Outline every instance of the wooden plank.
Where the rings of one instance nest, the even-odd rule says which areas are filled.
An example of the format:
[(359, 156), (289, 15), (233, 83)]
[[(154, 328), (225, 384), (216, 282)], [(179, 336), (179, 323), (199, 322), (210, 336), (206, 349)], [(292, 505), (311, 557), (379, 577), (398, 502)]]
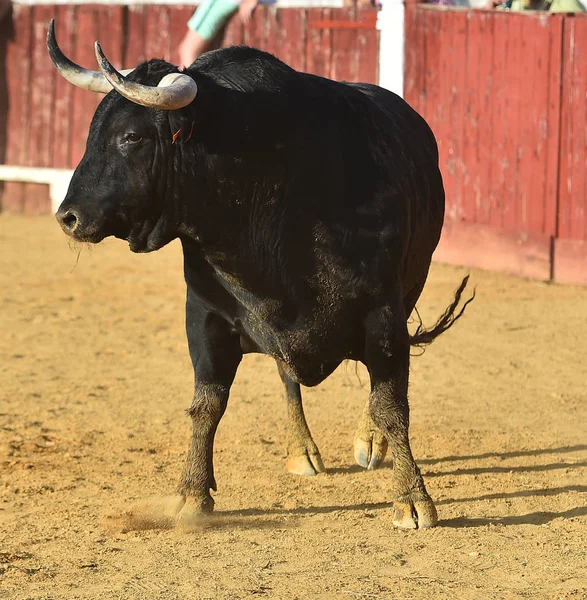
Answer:
[(447, 219), (445, 223), (440, 242), (433, 256), (434, 261), (502, 272), (546, 281), (550, 279), (551, 265), (551, 237), (546, 234), (503, 230), (503, 228), (474, 223), (465, 223)]
[[(97, 39), (101, 42), (103, 50), (108, 58), (115, 68), (120, 69), (126, 68), (123, 62), (123, 42), (125, 35), (125, 8), (121, 5), (106, 5), (97, 8)], [(90, 44), (93, 50), (93, 41)]]
[[(104, 96), (74, 87), (73, 89), (72, 104), (69, 163), (72, 168), (78, 165), (84, 153), (91, 119), (99, 102)], [(79, 5), (75, 7), (76, 11), (75, 17), (77, 25), (75, 32), (73, 51), (70, 58), (82, 67), (93, 69), (97, 68), (94, 50), (94, 42), (99, 38), (97, 13), (101, 8), (91, 5)], [(108, 56), (110, 48), (107, 40), (102, 40), (103, 48)], [(56, 34), (59, 41), (59, 32), (56, 26)]]
[(488, 199), (488, 224), (502, 227), (503, 223), (503, 206), (505, 191), (505, 180), (510, 166), (506, 153), (508, 140), (507, 123), (509, 104), (509, 95), (505, 87), (507, 72), (507, 67), (510, 60), (509, 43), (509, 19), (519, 17), (511, 13), (495, 13), (494, 15), (492, 67), (493, 73), (493, 82), (491, 98), (490, 120), (488, 124), (487, 134), (491, 136), (491, 148), (490, 163), (488, 171), (489, 188)]
[(267, 21), (266, 25), (267, 29), (266, 44), (266, 51), (276, 56), (279, 56), (279, 50), (285, 33), (281, 25), (281, 10), (277, 9), (273, 6), (269, 6), (267, 9), (266, 16)]
[(28, 6), (13, 5), (14, 31), (13, 41), (8, 45), (6, 58), (8, 82), (8, 89), (10, 109), (9, 120), (10, 126), (7, 132), (6, 162), (9, 164), (22, 165), (26, 164), (28, 149), (27, 141), (30, 129), (30, 120), (31, 57), (30, 48), (32, 43), (33, 25), (33, 8)]
[[(124, 69), (123, 52), (126, 27), (126, 11), (123, 5), (113, 6), (107, 5), (100, 7), (97, 11), (98, 30), (97, 36), (108, 59), (117, 69)], [(91, 42), (92, 47), (94, 42)]]
[(404, 86), (404, 98), (418, 113), (422, 112), (421, 102), (424, 91), (424, 80), (423, 75), (425, 71), (425, 46), (421, 35), (422, 27), (418, 27), (420, 13), (414, 5), (410, 4), (405, 6), (405, 19), (404, 23), (405, 41)]
[(587, 104), (585, 100), (587, 93), (587, 85), (585, 74), (587, 67), (587, 18), (566, 18), (564, 24), (563, 70), (561, 148), (560, 160), (558, 236), (563, 239), (576, 240), (587, 240)]
[[(522, 52), (529, 60), (523, 62), (520, 77), (520, 87), (524, 96), (519, 109), (522, 124), (520, 135), (520, 159), (517, 166), (516, 209), (515, 228), (548, 233), (554, 235), (555, 231), (546, 229), (546, 213), (549, 208), (546, 192), (549, 167), (556, 169), (558, 158), (556, 153), (548, 157), (549, 141), (549, 131), (558, 129), (559, 111), (550, 112), (549, 97), (551, 86), (548, 75), (552, 67), (552, 41), (554, 37), (560, 53), (561, 39), (557, 32), (557, 22), (561, 19), (545, 14), (535, 16), (523, 22), (523, 33)], [(555, 210), (551, 202), (550, 211)], [(549, 165), (549, 158), (554, 164)]]
[[(330, 73), (332, 46), (332, 34), (330, 30), (309, 27), (307, 34), (305, 51), (306, 55), (306, 71), (313, 74), (328, 77)], [(331, 9), (320, 9), (312, 8), (307, 10), (307, 22), (310, 26), (313, 23), (331, 19)]]
[[(450, 12), (438, 9), (429, 11), (427, 18), (427, 36), (431, 36), (430, 43), (435, 45), (427, 55), (427, 70), (429, 75), (433, 75), (427, 85), (427, 114), (431, 115), (433, 130), (436, 134), (439, 148), (439, 162), (444, 184), (446, 196), (446, 214), (453, 219), (459, 218), (454, 175), (454, 132), (452, 128), (452, 117), (456, 116), (451, 107), (451, 99), (454, 87), (455, 69), (452, 40), (454, 34), (455, 24)], [(438, 61), (435, 67), (433, 57), (434, 52), (438, 55)]]
[[(26, 143), (29, 130), (29, 115), (30, 65), (31, 59), (29, 50), (31, 41), (33, 8), (29, 6), (13, 5), (13, 24), (14, 30), (13, 37), (7, 47), (6, 61), (7, 75), (7, 91), (10, 105), (8, 119), (10, 125), (6, 131), (6, 145), (5, 160), (7, 164), (20, 165), (25, 164), (28, 147)], [(5, 182), (2, 197), (2, 209), (9, 212), (22, 212), (24, 201), (24, 184), (13, 182)]]
[(549, 21), (530, 14), (530, 18), (519, 22), (519, 46), (516, 54), (525, 57), (518, 62), (517, 84), (520, 92), (517, 96), (517, 131), (511, 132), (517, 141), (515, 170), (510, 176), (508, 204), (513, 207), (511, 218), (512, 228), (530, 231), (542, 231), (544, 218), (544, 181), (546, 172), (543, 161), (544, 148), (539, 124), (546, 121), (548, 98), (548, 86), (545, 74), (548, 68), (549, 56), (545, 50), (549, 47), (549, 31), (544, 29), (540, 21)]
[[(491, 159), (493, 152), (490, 142), (488, 127), (491, 123), (491, 99), (493, 92), (493, 72), (492, 68), (493, 54), (493, 30), (494, 22), (493, 13), (481, 11), (470, 12), (471, 18), (469, 24), (471, 32), (468, 51), (471, 56), (471, 61), (467, 74), (471, 77), (469, 87), (476, 85), (476, 90), (471, 99), (469, 118), (470, 136), (466, 138), (467, 152), (467, 162), (469, 170), (469, 186), (466, 192), (474, 205), (474, 211), (471, 220), (480, 223), (488, 223), (488, 201), (490, 181), (487, 166)], [(466, 215), (471, 215), (470, 208)]]
[(482, 19), (475, 18), (476, 14), (471, 11), (466, 13), (466, 27), (467, 51), (462, 60), (464, 76), (462, 128), (466, 133), (461, 140), (461, 148), (463, 169), (461, 183), (461, 198), (463, 219), (471, 222), (475, 220), (475, 208), (477, 200), (473, 182), (478, 175), (478, 160), (476, 155), (479, 135), (478, 111), (480, 91), (484, 82), (480, 78), (479, 65), (481, 57), (479, 39), (481, 35), (480, 30), (483, 23)]
[[(26, 140), (28, 147), (25, 164), (29, 166), (48, 167), (52, 163), (53, 129), (54, 87), (57, 73), (52, 64), (46, 49), (47, 26), (54, 13), (53, 7), (44, 5), (34, 5), (32, 14), (31, 53), (31, 79), (29, 112), (30, 128)], [(31, 214), (47, 213), (51, 209), (48, 186), (35, 184), (25, 184), (24, 193), (23, 212)]]
[(421, 66), (423, 71), (422, 78), (424, 91), (421, 104), (421, 114), (429, 123), (436, 137), (440, 154), (443, 144), (440, 115), (438, 111), (439, 101), (440, 57), (440, 39), (441, 15), (439, 11), (421, 10), (419, 6), (414, 8), (421, 13), (423, 29), (425, 62)]
[[(519, 193), (525, 194), (525, 187), (521, 193), (517, 186), (524, 150), (522, 132), (524, 127), (534, 128), (535, 124), (528, 122), (526, 115), (529, 108), (528, 104), (534, 101), (529, 98), (538, 82), (528, 81), (528, 70), (532, 76), (535, 57), (526, 55), (527, 40), (523, 34), (524, 27), (532, 26), (533, 15), (510, 14), (507, 22), (508, 42), (506, 61), (502, 66), (504, 75), (503, 86), (503, 106), (501, 134), (503, 142), (501, 160), (498, 164), (498, 177), (500, 181), (499, 219), (502, 227), (514, 231), (520, 224), (516, 219), (520, 200)], [(514, 55), (517, 60), (510, 60)], [(496, 89), (495, 94), (501, 93)], [(527, 230), (526, 226), (521, 230)]]
[(493, 160), (494, 150), (492, 142), (490, 129), (493, 121), (492, 108), (494, 90), (493, 55), (495, 51), (502, 52), (501, 48), (496, 50), (494, 37), (495, 13), (483, 13), (483, 18), (485, 25), (479, 32), (478, 43), (480, 47), (478, 73), (481, 96), (477, 114), (477, 118), (479, 126), (478, 133), (477, 167), (478, 171), (478, 180), (474, 184), (476, 196), (475, 209), (475, 222), (489, 224), (491, 177), (491, 165)]
[(375, 29), (375, 25), (377, 16), (377, 11), (371, 8), (366, 9), (360, 9), (358, 13), (358, 23), (372, 24), (373, 27), (360, 28), (357, 32), (357, 43), (359, 58), (357, 77), (359, 81), (370, 83), (377, 84), (379, 80), (378, 70), (379, 64), (379, 32)]
[[(55, 99), (52, 128), (53, 144), (52, 166), (59, 168), (69, 168), (71, 132), (74, 86), (58, 74), (55, 75)], [(68, 5), (54, 6), (56, 28), (60, 29), (56, 34), (60, 46), (66, 56), (72, 56), (73, 52), (76, 21), (76, 14), (75, 7)], [(50, 64), (51, 69), (55, 68)]]
[[(168, 34), (170, 21), (169, 16), (169, 11), (172, 10), (168, 6), (152, 4), (147, 6), (146, 26), (145, 37), (145, 51), (147, 59), (158, 58), (170, 60), (172, 52), (169, 35)], [(176, 49), (174, 45), (173, 51), (176, 55)]]
[(147, 15), (148, 5), (140, 4), (141, 5), (132, 4), (124, 9), (125, 11), (123, 15), (124, 21), (124, 33), (122, 53), (123, 68), (133, 68), (149, 58), (146, 53), (146, 45), (145, 40), (147, 24)]
[(550, 20), (551, 30), (550, 44), (548, 49), (549, 65), (547, 76), (548, 94), (546, 129), (543, 133), (546, 137), (545, 145), (544, 162), (546, 166), (546, 172), (544, 193), (545, 203), (545, 211), (544, 231), (552, 235), (556, 235), (558, 205), (561, 132), (561, 88), (563, 81), (562, 52), (563, 42), (563, 28), (565, 21), (565, 15), (552, 15)]
[(306, 16), (304, 10), (296, 9), (280, 9), (278, 12), (280, 26), (283, 32), (280, 45), (277, 52), (278, 57), (293, 68), (297, 70), (305, 71), (306, 67), (305, 62), (306, 54), (305, 50), (306, 36)]
[(426, 37), (428, 28), (427, 19), (428, 12), (420, 9), (420, 5), (411, 3), (406, 5), (406, 9), (413, 17), (413, 37), (416, 50), (416, 55), (414, 56), (411, 51), (406, 56), (410, 56), (412, 63), (418, 65), (412, 77), (414, 82), (415, 90), (412, 100), (417, 111), (423, 115), (426, 111), (427, 95), (429, 83), (427, 77), (429, 60), (428, 51), (428, 46)]
[(446, 15), (453, 21), (453, 34), (449, 52), (453, 84), (450, 90), (450, 108), (448, 121), (450, 134), (452, 139), (450, 160), (452, 164), (452, 191), (456, 214), (459, 219), (466, 219), (467, 215), (465, 210), (464, 187), (463, 183), (466, 166), (464, 151), (465, 121), (466, 67), (466, 60), (469, 52), (467, 30), (467, 13), (463, 11), (447, 11)]
[[(332, 52), (330, 78), (339, 81), (358, 81), (358, 64), (357, 37), (355, 31), (344, 29), (332, 30)], [(353, 6), (349, 8), (340, 8), (332, 9), (331, 15), (333, 20), (342, 21), (354, 21), (356, 17), (356, 10)]]
[(562, 87), (561, 99), (566, 99), (561, 108), (561, 119), (559, 161), (559, 179), (557, 215), (558, 219), (557, 228), (557, 237), (565, 239), (570, 238), (572, 209), (570, 199), (572, 188), (572, 170), (573, 156), (570, 142), (573, 138), (573, 117), (572, 112), (574, 88), (574, 53), (572, 47), (574, 40), (574, 23), (565, 22), (563, 33), (563, 53), (561, 69)]
[[(572, 24), (574, 31), (572, 46), (574, 53), (573, 69), (574, 93), (572, 97), (573, 107), (569, 107), (573, 118), (573, 135), (572, 142), (568, 144), (572, 148), (573, 166), (571, 179), (572, 183), (569, 198), (572, 202), (571, 226), (570, 239), (587, 240), (587, 18), (583, 17), (575, 20)], [(567, 18), (566, 24), (573, 18)]]

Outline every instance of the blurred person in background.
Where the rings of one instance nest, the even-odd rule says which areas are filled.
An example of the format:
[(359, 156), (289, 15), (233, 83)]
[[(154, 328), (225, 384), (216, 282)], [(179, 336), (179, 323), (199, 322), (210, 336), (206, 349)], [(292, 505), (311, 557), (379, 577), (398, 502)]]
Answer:
[(184, 68), (188, 66), (209, 47), (210, 43), (232, 15), (238, 11), (239, 16), (243, 24), (247, 24), (250, 20), (253, 12), (260, 0), (203, 0), (187, 23), (188, 31), (178, 47), (179, 59), (179, 66)]

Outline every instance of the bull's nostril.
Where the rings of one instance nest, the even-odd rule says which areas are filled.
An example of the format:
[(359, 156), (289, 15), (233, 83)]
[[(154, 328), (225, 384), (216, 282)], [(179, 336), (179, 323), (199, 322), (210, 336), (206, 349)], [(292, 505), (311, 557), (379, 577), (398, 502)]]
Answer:
[(74, 231), (78, 224), (78, 219), (76, 215), (71, 211), (67, 211), (60, 219), (63, 226), (70, 232)]

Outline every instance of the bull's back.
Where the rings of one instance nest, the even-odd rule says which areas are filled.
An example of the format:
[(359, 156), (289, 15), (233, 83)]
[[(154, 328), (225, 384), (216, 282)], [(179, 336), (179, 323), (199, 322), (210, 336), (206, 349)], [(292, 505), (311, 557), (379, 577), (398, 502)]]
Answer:
[[(239, 132), (243, 140), (255, 140), (255, 165), (267, 165), (263, 175), (275, 198), (275, 203), (254, 205), (255, 215), (272, 213), (265, 219), (280, 222), (280, 215), (287, 214), (298, 237), (305, 231), (309, 249), (315, 236), (315, 224), (319, 223), (329, 241), (329, 252), (335, 252), (350, 269), (362, 269), (361, 265), (380, 264), (384, 270), (401, 268), (406, 287), (426, 273), (440, 234), (444, 212), (444, 192), (438, 165), (438, 150), (434, 136), (423, 118), (398, 96), (377, 86), (363, 83), (342, 83), (296, 71), (269, 54), (250, 48), (231, 48), (204, 55), (194, 65), (212, 81), (212, 110), (221, 113), (221, 117), (206, 120), (214, 124), (209, 137), (219, 146), (218, 123), (223, 123), (228, 142)], [(239, 111), (229, 110), (238, 99)], [(202, 81), (202, 98), (208, 94)], [(243, 164), (249, 159), (243, 153)]]
[[(437, 142), (431, 129), (425, 120), (406, 101), (396, 94), (375, 85), (362, 83), (349, 83), (348, 85), (368, 96), (377, 107), (377, 122), (384, 136), (387, 131), (390, 140), (388, 158), (391, 172), (396, 171), (396, 166), (400, 165), (406, 179), (404, 186), (405, 200), (408, 217), (405, 261), (403, 267), (405, 284), (409, 288), (417, 284), (423, 272), (427, 270), (432, 255), (440, 237), (444, 217), (445, 197), (443, 183), (438, 164), (439, 158)], [(394, 181), (388, 183), (393, 187)]]

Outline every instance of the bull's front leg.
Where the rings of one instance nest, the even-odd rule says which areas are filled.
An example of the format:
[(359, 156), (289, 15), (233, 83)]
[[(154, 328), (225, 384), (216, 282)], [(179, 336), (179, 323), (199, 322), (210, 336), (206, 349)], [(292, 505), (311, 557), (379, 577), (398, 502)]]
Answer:
[(213, 450), (215, 433), (226, 408), (230, 389), (242, 356), (238, 334), (220, 317), (201, 307), (197, 298), (188, 291), (186, 318), (186, 324), (190, 354), (194, 368), (195, 380), (195, 391), (192, 404), (188, 411), (192, 421), (192, 438), (183, 473), (177, 490), (186, 502), (178, 516), (182, 518), (203, 512), (213, 511), (214, 501), (209, 490), (217, 491), (213, 463)]
[(315, 475), (325, 470), (319, 451), (312, 437), (304, 415), (300, 385), (291, 380), (278, 362), (278, 370), (284, 386), (285, 397), (287, 404), (287, 427), (288, 431), (287, 446), (287, 456), (286, 469), (293, 474), (302, 475)]
[(217, 491), (217, 487), (214, 475), (213, 458), (213, 452), (214, 438), (218, 424), (226, 408), (228, 399), (228, 390), (218, 385), (205, 383), (197, 384), (192, 404), (188, 411), (192, 421), (192, 436), (187, 458), (177, 491), (183, 498), (185, 503), (179, 516), (185, 516), (213, 510), (214, 502), (209, 490)]
[(409, 417), (408, 396), (409, 354), (410, 348), (405, 313), (400, 301), (397, 304), (382, 308), (369, 314), (365, 324), (365, 362), (371, 376), (371, 391), (369, 399), (369, 418), (379, 431), (384, 432), (393, 460), (393, 468), (391, 472), (391, 491), (394, 504), (394, 525), (404, 528), (425, 528), (434, 526), (438, 520), (434, 504), (427, 492), (420, 471), (413, 458), (408, 438)]

